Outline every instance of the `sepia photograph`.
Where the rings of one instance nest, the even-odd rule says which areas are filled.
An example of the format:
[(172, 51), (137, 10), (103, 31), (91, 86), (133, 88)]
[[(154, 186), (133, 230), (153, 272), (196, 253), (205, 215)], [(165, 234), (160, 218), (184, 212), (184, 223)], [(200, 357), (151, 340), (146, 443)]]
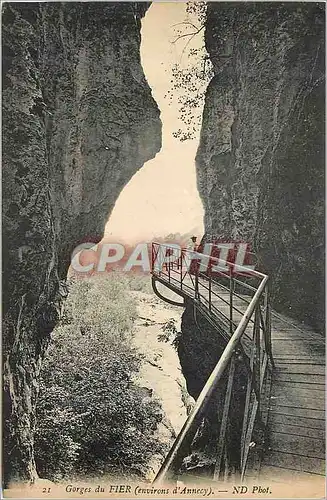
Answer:
[(321, 499), (326, 497), (325, 424), (325, 1), (67, 1), (1, 1), (2, 99), (2, 469), (1, 498), (74, 499), (204, 499), (267, 498)]

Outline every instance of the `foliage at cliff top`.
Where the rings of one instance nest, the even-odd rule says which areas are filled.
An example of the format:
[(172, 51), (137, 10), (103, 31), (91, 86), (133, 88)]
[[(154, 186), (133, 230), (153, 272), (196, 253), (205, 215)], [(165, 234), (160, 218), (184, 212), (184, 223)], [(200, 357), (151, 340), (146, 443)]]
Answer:
[(131, 347), (131, 331), (136, 314), (136, 303), (128, 292), (129, 282), (119, 274), (112, 273), (104, 277), (95, 277), (77, 280), (70, 284), (70, 290), (60, 326), (54, 331), (51, 344), (42, 369), (41, 386), (37, 409), (37, 420), (35, 446), (37, 468), (41, 477), (57, 480), (86, 474), (90, 477), (111, 474), (142, 476), (145, 472), (145, 466), (150, 456), (163, 451), (154, 434), (162, 417), (161, 407), (154, 398), (146, 397), (135, 381), (140, 365), (141, 357), (137, 350)]
[(167, 93), (166, 98), (168, 98), (171, 105), (177, 106), (179, 111), (180, 124), (180, 128), (173, 132), (173, 136), (181, 141), (191, 140), (197, 137), (201, 126), (202, 114), (206, 89), (209, 82), (213, 76), (212, 65), (209, 56), (206, 51), (205, 47), (203, 34), (205, 26), (206, 12), (206, 2), (186, 2), (186, 14), (185, 21), (174, 26), (174, 37), (171, 42), (176, 46), (180, 54), (179, 61), (172, 66), (172, 73), (171, 88)]

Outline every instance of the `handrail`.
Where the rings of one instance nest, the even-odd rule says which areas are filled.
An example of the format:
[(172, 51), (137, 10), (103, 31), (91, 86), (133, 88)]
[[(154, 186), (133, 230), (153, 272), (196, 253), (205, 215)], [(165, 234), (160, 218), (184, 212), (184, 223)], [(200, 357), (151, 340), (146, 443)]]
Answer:
[(256, 305), (264, 290), (269, 277), (266, 275), (256, 292), (238, 326), (229, 341), (221, 357), (213, 370), (201, 392), (191, 412), (179, 434), (154, 480), (156, 484), (163, 481), (168, 474), (178, 455), (179, 450), (183, 447), (186, 438), (190, 439), (190, 432), (194, 425), (200, 418), (204, 412), (211, 396), (232, 357), (233, 353), (239, 342), (248, 324)]
[[(228, 267), (232, 267), (241, 272), (242, 271), (246, 272), (250, 275), (260, 278), (266, 277), (266, 275), (254, 269), (249, 269), (249, 267), (227, 261), (223, 261)], [(206, 257), (213, 262), (219, 263), (222, 259), (209, 255), (207, 255), (192, 249), (180, 247), (183, 255), (183, 253), (190, 253), (197, 258), (201, 258), (202, 259)], [(172, 249), (176, 248), (177, 244), (173, 244), (161, 243), (153, 241), (152, 244), (152, 249), (154, 245), (155, 245)], [(225, 276), (228, 278), (228, 275)]]
[[(259, 371), (259, 387), (255, 390), (256, 402), (252, 411), (248, 426), (244, 416), (243, 431), (247, 436), (251, 435), (257, 410), (259, 406), (260, 395), (256, 390), (261, 390), (267, 364), (268, 357), (273, 367), (271, 347), (266, 345), (270, 343), (269, 322), (268, 317), (270, 310), (266, 304), (266, 318), (265, 323), (261, 323), (259, 318), (263, 315), (260, 309), (260, 302), (263, 296), (267, 299), (267, 288), (268, 276), (255, 270), (250, 270), (245, 266), (236, 265), (230, 262), (224, 262), (230, 270), (235, 267), (239, 270), (246, 270), (248, 274), (261, 280), (242, 317), (234, 332), (232, 326), (234, 318), (230, 317), (231, 335), (222, 355), (211, 373), (198, 397), (194, 406), (155, 478), (154, 483), (161, 483), (182, 465), (185, 449), (190, 446), (202, 417), (206, 410), (212, 395), (227, 367), (232, 362), (235, 351), (240, 346), (240, 342), (250, 322), (254, 324), (253, 336), (254, 347), (256, 354), (251, 361), (255, 371)], [(261, 364), (260, 351), (260, 328), (262, 328), (266, 355)], [(183, 248), (177, 265), (180, 270), (182, 283), (182, 265), (183, 253), (189, 251), (197, 260), (197, 252)], [(257, 381), (254, 381), (251, 374), (249, 382), (247, 400)], [(195, 295), (193, 299), (196, 304), (198, 295), (197, 286), (198, 271), (195, 276)], [(234, 371), (231, 364), (229, 385), (233, 383)], [(230, 299), (230, 305), (232, 310), (233, 285), (231, 280)], [(247, 456), (246, 444), (242, 444), (242, 456)], [(228, 404), (225, 403), (224, 411), (228, 415), (230, 400), (229, 394)], [(171, 263), (168, 263), (166, 276), (170, 279)], [(153, 247), (157, 245), (172, 248), (170, 245), (154, 242)], [(208, 256), (209, 261), (218, 262), (219, 258)], [(246, 464), (242, 463), (242, 474), (243, 476)], [(158, 273), (152, 268), (153, 278)], [(249, 399), (246, 411), (250, 412)], [(255, 320), (250, 319), (255, 311)], [(199, 254), (199, 258), (203, 259), (203, 254)], [(210, 297), (213, 292), (210, 288)], [(213, 312), (209, 306), (209, 311)], [(211, 275), (209, 280), (211, 284)], [(259, 352), (259, 361), (257, 358)]]

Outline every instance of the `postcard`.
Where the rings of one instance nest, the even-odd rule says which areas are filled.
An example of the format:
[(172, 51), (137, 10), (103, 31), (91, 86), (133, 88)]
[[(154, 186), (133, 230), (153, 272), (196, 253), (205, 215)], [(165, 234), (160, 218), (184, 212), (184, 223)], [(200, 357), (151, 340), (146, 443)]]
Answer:
[(170, 1), (136, 2), (107, 1), (17, 2), (2, 2), (3, 320), (3, 408), (2, 489), (4, 498), (211, 499), (325, 498), (325, 334), (324, 330), (325, 102), (325, 2)]

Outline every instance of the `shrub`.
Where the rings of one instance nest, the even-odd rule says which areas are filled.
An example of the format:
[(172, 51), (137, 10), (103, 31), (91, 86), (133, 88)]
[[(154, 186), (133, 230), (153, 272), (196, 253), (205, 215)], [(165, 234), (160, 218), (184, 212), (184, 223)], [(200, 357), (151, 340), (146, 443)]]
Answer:
[(174, 318), (170, 318), (161, 328), (161, 329), (164, 333), (158, 335), (158, 341), (163, 342), (170, 343), (177, 351), (179, 343), (181, 335), (181, 332), (178, 332), (176, 325), (176, 321)]
[(54, 331), (52, 341), (43, 365), (40, 392), (37, 408), (37, 424), (35, 440), (36, 461), (40, 475), (54, 480), (82, 473), (91, 475), (110, 471), (131, 472), (141, 475), (150, 456), (163, 451), (155, 436), (155, 431), (162, 418), (160, 404), (154, 400), (144, 398), (144, 394), (134, 381), (141, 363), (141, 356), (131, 345), (131, 330), (136, 314), (136, 305), (121, 277), (114, 273), (105, 278), (95, 277), (75, 281), (71, 285), (60, 326)]

